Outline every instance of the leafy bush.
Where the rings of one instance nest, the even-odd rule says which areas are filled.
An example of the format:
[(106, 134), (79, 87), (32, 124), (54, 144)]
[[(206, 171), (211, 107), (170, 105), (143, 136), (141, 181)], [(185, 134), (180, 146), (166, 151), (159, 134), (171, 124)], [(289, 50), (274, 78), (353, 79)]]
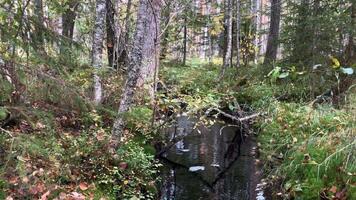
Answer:
[(155, 181), (157, 172), (157, 168), (160, 166), (154, 161), (154, 156), (146, 153), (143, 147), (134, 142), (130, 142), (125, 144), (118, 149), (117, 153), (120, 159), (119, 167), (114, 167), (110, 169), (108, 173), (100, 175), (99, 180), (103, 187), (109, 188), (113, 188), (113, 193), (116, 194), (117, 198), (124, 199), (129, 199), (133, 198), (142, 199), (154, 199), (156, 194)]

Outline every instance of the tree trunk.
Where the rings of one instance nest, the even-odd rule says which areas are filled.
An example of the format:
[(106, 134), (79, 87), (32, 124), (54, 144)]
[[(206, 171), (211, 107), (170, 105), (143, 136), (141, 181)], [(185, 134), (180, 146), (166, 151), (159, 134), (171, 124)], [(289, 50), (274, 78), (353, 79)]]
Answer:
[(186, 65), (187, 53), (187, 19), (185, 15), (184, 21), (183, 34), (184, 34), (183, 37), (183, 65)]
[(240, 67), (240, 33), (241, 15), (241, 11), (240, 6), (241, 8), (241, 2), (240, 0), (236, 0), (236, 55), (237, 61), (236, 66), (239, 67)]
[(351, 64), (355, 63), (356, 59), (355, 46), (354, 38), (354, 34), (356, 29), (356, 4), (354, 1), (351, 6), (351, 13), (350, 11), (351, 17), (351, 27), (348, 39), (348, 43), (346, 47), (345, 54), (346, 59), (346, 63), (351, 65)]
[[(157, 54), (157, 49), (152, 49), (152, 46), (157, 48), (158, 41), (157, 40), (159, 35), (158, 31), (160, 17), (160, 12), (162, 4), (161, 0), (156, 0), (150, 1), (144, 0), (140, 0), (140, 4), (138, 10), (136, 28), (135, 36), (134, 37), (133, 48), (129, 56), (129, 71), (122, 95), (118, 112), (118, 116), (114, 123), (112, 133), (111, 143), (114, 150), (118, 145), (122, 136), (125, 124), (123, 116), (123, 113), (127, 112), (131, 106), (133, 102), (133, 98), (140, 79), (148, 76), (142, 74), (147, 72), (147, 63), (145, 61), (152, 58), (147, 58), (147, 56), (152, 54), (152, 50)], [(147, 52), (151, 52), (149, 55)], [(150, 64), (148, 66), (151, 67)]]
[(107, 50), (108, 62), (110, 67), (116, 68), (116, 62), (114, 65), (114, 48), (116, 41), (117, 43), (115, 32), (115, 26), (118, 26), (118, 24), (115, 24), (114, 17), (115, 19), (115, 9), (113, 4), (111, 0), (106, 0), (106, 10), (107, 8), (106, 17), (106, 30), (107, 36), (106, 40)]
[(128, 44), (129, 42), (130, 37), (131, 21), (130, 19), (131, 15), (132, 0), (128, 0), (127, 7), (127, 11), (125, 19), (125, 32), (126, 30), (125, 37), (125, 44)]
[(280, 24), (281, 4), (281, 0), (272, 0), (271, 3), (271, 8), (270, 27), (267, 45), (267, 48), (264, 63), (266, 65), (267, 65), (275, 61), (276, 61), (278, 47), (279, 33)]
[(232, 4), (232, 0), (227, 0), (225, 15), (226, 15), (226, 48), (224, 57), (224, 61), (223, 66), (221, 72), (221, 77), (223, 77), (225, 73), (226, 68), (231, 66), (231, 61), (232, 43)]
[(121, 28), (119, 20), (119, 10), (121, 6), (121, 0), (106, 0), (106, 6), (107, 10), (106, 17), (106, 24), (107, 38), (106, 42), (107, 48), (108, 62), (110, 67), (117, 69), (119, 64), (119, 58), (122, 53), (124, 48), (124, 44), (122, 41)]
[(34, 49), (37, 50), (38, 50), (43, 53), (44, 51), (43, 42), (44, 44), (44, 36), (43, 31), (44, 21), (43, 4), (42, 0), (36, 0), (34, 1), (34, 5), (35, 9), (34, 12), (36, 16), (35, 26), (35, 30), (33, 34), (33, 39)]
[(102, 66), (102, 62), (103, 44), (105, 27), (106, 7), (106, 1), (104, 0), (97, 0), (96, 3), (96, 13), (94, 29), (92, 48), (92, 65), (95, 69), (94, 76), (94, 101), (96, 104), (100, 104), (102, 100), (102, 89), (101, 80), (98, 74), (98, 69), (99, 71)]
[(73, 40), (73, 36), (74, 30), (75, 20), (77, 15), (76, 11), (79, 5), (79, 2), (76, 0), (70, 0), (66, 2), (64, 6), (67, 8), (64, 12), (62, 16), (62, 36), (64, 36), (71, 40)]
[(254, 25), (255, 25), (254, 29), (255, 33), (254, 38), (254, 54), (255, 52), (254, 59), (254, 63), (257, 64), (258, 62), (259, 57), (260, 41), (260, 36), (261, 18), (260, 13), (261, 4), (260, 0), (254, 0)]
[[(147, 22), (147, 31), (145, 32), (146, 38), (143, 44), (143, 61), (142, 70), (137, 84), (138, 87), (142, 87), (146, 83), (153, 83), (154, 76), (154, 72), (156, 67), (156, 54), (160, 47), (158, 39), (160, 32), (160, 26), (161, 10), (160, 6), (155, 6), (149, 2), (147, 9), (147, 18), (149, 18)], [(153, 87), (150, 87), (149, 91), (152, 97), (153, 91)], [(157, 1), (162, 1), (160, 0), (154, 0)]]
[[(125, 36), (123, 37), (118, 38), (119, 41), (116, 46), (117, 58), (117, 63), (119, 64), (123, 63), (125, 66), (128, 62), (128, 55), (130, 43), (131, 43), (130, 39), (131, 23), (131, 19), (130, 21), (131, 16), (132, 0), (128, 0), (126, 8), (125, 25)], [(120, 0), (117, 0), (119, 5)], [(126, 68), (123, 68), (123, 70), (126, 70)]]

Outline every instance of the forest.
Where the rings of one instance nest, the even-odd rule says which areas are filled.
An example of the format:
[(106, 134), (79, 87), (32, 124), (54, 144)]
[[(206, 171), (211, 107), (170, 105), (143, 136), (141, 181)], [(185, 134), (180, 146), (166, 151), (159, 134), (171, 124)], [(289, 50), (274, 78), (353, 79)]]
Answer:
[(109, 200), (113, 199), (126, 200), (152, 199), (167, 200), (245, 200), (294, 199), (349, 200), (356, 199), (356, 6), (355, 0), (0, 0), (0, 200)]

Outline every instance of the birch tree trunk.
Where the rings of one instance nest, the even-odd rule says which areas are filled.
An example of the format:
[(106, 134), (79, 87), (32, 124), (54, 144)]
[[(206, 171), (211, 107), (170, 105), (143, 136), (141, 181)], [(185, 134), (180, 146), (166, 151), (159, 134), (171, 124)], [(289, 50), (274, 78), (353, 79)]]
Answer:
[(100, 70), (102, 66), (102, 62), (103, 44), (105, 27), (106, 7), (106, 1), (104, 0), (97, 0), (96, 3), (96, 13), (94, 29), (92, 48), (92, 65), (95, 69), (94, 76), (94, 103), (96, 104), (100, 104), (102, 100), (102, 87), (101, 80), (98, 74), (98, 70)]
[(133, 44), (133, 48), (129, 56), (129, 71), (122, 95), (118, 112), (118, 116), (114, 123), (112, 133), (111, 144), (114, 149), (117, 147), (121, 139), (124, 129), (125, 124), (123, 116), (123, 113), (127, 112), (131, 106), (133, 102), (133, 98), (140, 79), (145, 78), (150, 74), (144, 74), (152, 71), (147, 69), (152, 67), (152, 62), (147, 65), (146, 61), (150, 60), (154, 54), (152, 51), (158, 54), (157, 49), (151, 49), (157, 47), (158, 41), (155, 41), (158, 39), (159, 29), (158, 30), (160, 19), (160, 12), (162, 4), (160, 0), (154, 0), (150, 1), (144, 0), (140, 0), (137, 17), (136, 30)]
[(254, 59), (254, 63), (257, 64), (258, 62), (259, 55), (260, 43), (260, 37), (261, 19), (260, 13), (261, 4), (261, 0), (254, 0), (254, 21), (255, 25), (254, 46), (254, 54), (255, 52)]
[(276, 59), (278, 47), (279, 33), (280, 24), (281, 4), (281, 0), (272, 0), (271, 3), (271, 8), (270, 27), (267, 45), (267, 48), (264, 63), (266, 65), (270, 64), (270, 63), (275, 61)]
[(224, 57), (224, 61), (220, 76), (223, 77), (225, 73), (225, 71), (227, 67), (231, 67), (231, 61), (232, 43), (232, 0), (227, 0), (225, 15), (226, 15), (226, 48)]

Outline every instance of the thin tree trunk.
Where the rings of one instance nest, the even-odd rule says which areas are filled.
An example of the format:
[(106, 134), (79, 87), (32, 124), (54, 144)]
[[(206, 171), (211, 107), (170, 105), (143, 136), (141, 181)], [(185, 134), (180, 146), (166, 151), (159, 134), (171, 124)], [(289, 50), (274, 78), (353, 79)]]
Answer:
[(255, 55), (254, 56), (254, 63), (257, 64), (258, 62), (259, 57), (260, 41), (260, 34), (261, 18), (260, 13), (261, 3), (260, 1), (262, 0), (254, 0), (255, 6), (254, 4), (254, 9), (255, 25), (255, 29), (254, 48)]
[(281, 4), (281, 0), (272, 0), (271, 3), (271, 8), (270, 27), (267, 45), (267, 48), (264, 63), (266, 65), (267, 65), (275, 61), (276, 61), (278, 47), (279, 33), (280, 24)]
[(122, 95), (118, 112), (118, 116), (114, 123), (112, 133), (111, 144), (114, 149), (118, 146), (122, 136), (124, 129), (125, 124), (123, 114), (128, 111), (131, 106), (133, 102), (133, 98), (140, 78), (147, 77), (142, 75), (142, 73), (145, 73), (145, 67), (147, 58), (144, 57), (148, 55), (147, 52), (153, 50), (157, 55), (157, 49), (153, 49), (148, 45), (152, 45), (156, 48), (159, 41), (157, 41), (159, 33), (158, 32), (160, 16), (160, 12), (162, 4), (161, 0), (154, 0), (150, 1), (144, 0), (140, 0), (140, 4), (138, 10), (135, 36), (134, 37), (133, 48), (129, 56), (129, 71)]
[(114, 63), (114, 51), (115, 43), (117, 42), (115, 32), (115, 26), (118, 26), (118, 24), (115, 24), (114, 17), (115, 19), (115, 9), (113, 4), (111, 0), (106, 0), (106, 10), (107, 8), (106, 17), (106, 32), (107, 36), (106, 40), (107, 50), (108, 62), (110, 67), (116, 68), (116, 63)]
[(346, 47), (345, 54), (346, 58), (346, 62), (347, 64), (351, 64), (355, 62), (356, 61), (355, 44), (354, 39), (354, 35), (356, 28), (356, 4), (354, 1), (351, 6), (351, 27), (348, 39), (348, 43)]
[(106, 1), (104, 0), (97, 0), (96, 3), (96, 13), (94, 29), (92, 48), (92, 65), (95, 69), (94, 76), (94, 101), (96, 104), (100, 104), (102, 100), (102, 87), (101, 80), (98, 74), (98, 70), (100, 70), (102, 66), (102, 62), (103, 44), (105, 27), (106, 7)]
[(225, 10), (226, 20), (226, 30), (227, 28), (226, 35), (226, 48), (224, 57), (224, 61), (220, 76), (223, 77), (225, 73), (226, 68), (230, 67), (231, 65), (231, 61), (232, 43), (232, 4), (232, 0), (227, 0), (226, 11)]
[(35, 11), (36, 18), (35, 27), (35, 31), (33, 34), (33, 42), (35, 50), (38, 50), (43, 53), (44, 51), (43, 42), (44, 44), (44, 32), (43, 34), (44, 19), (43, 4), (42, 0), (36, 0), (34, 1)]
[(240, 36), (241, 30), (240, 32), (241, 11), (240, 6), (241, 8), (241, 4), (240, 0), (236, 0), (236, 55), (237, 61), (236, 66), (239, 67), (240, 67)]
[[(132, 0), (128, 0), (126, 8), (125, 25), (125, 35), (122, 39), (121, 35), (119, 39), (118, 37), (119, 42), (117, 44), (117, 48), (116, 46), (117, 52), (117, 63), (123, 63), (126, 65), (127, 62), (128, 64), (128, 58), (129, 46), (131, 43), (130, 39), (131, 23), (131, 19), (130, 21), (131, 16)], [(120, 2), (120, 0), (116, 0), (119, 2)]]
[(184, 20), (183, 35), (184, 33), (183, 38), (183, 65), (186, 65), (187, 53), (187, 19), (185, 16)]
[(73, 40), (73, 36), (74, 30), (75, 20), (77, 15), (76, 11), (79, 5), (79, 2), (76, 0), (70, 0), (66, 2), (64, 6), (67, 7), (62, 16), (62, 35), (66, 37), (71, 40)]
[(128, 44), (130, 37), (131, 22), (130, 18), (131, 16), (132, 0), (128, 0), (127, 7), (127, 11), (125, 19), (125, 32), (126, 30), (125, 37), (125, 44)]

